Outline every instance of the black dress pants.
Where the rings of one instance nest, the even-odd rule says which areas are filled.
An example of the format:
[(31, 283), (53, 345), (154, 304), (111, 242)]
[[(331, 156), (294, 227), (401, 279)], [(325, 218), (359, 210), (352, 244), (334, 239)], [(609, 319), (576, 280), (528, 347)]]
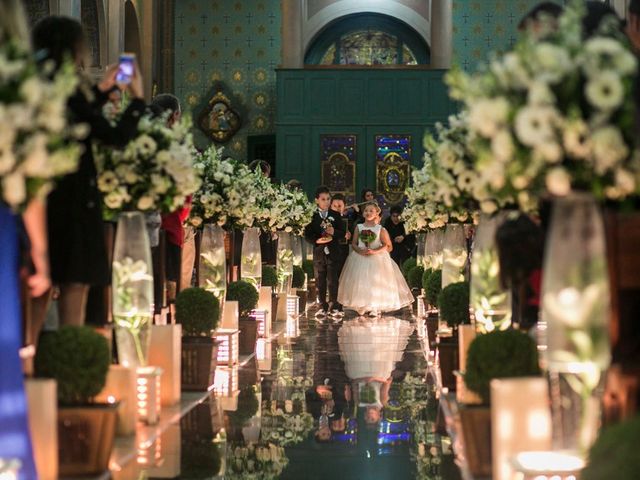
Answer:
[[(325, 254), (323, 250), (316, 249), (314, 252), (314, 271), (318, 293), (318, 297), (321, 308), (325, 310), (334, 309), (341, 309), (337, 301), (338, 287), (338, 282), (341, 268), (341, 264), (339, 258), (335, 258), (330, 255)], [(329, 296), (327, 302), (327, 291)]]

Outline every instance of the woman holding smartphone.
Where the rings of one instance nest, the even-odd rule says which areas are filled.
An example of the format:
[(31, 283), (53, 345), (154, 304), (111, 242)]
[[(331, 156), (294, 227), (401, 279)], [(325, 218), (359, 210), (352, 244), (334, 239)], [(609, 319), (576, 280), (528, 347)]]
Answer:
[[(55, 72), (67, 58), (75, 63), (80, 80), (76, 93), (71, 97), (67, 105), (71, 124), (88, 126), (88, 134), (84, 142), (84, 152), (81, 158), (78, 171), (63, 178), (49, 195), (47, 208), (49, 245), (52, 283), (59, 288), (58, 308), (61, 325), (84, 325), (87, 298), (90, 286), (107, 286), (110, 281), (110, 271), (104, 238), (102, 216), (102, 198), (97, 186), (97, 173), (92, 152), (92, 144), (96, 142), (117, 147), (123, 146), (136, 135), (138, 121), (144, 112), (143, 83), (137, 63), (133, 61), (133, 76), (118, 77), (120, 81), (131, 81), (127, 84), (118, 84), (115, 79), (120, 69), (118, 65), (109, 67), (100, 83), (95, 86), (82, 70), (89, 51), (85, 34), (80, 23), (72, 18), (52, 16), (42, 19), (33, 30), (33, 48), (41, 65), (52, 64)], [(114, 126), (103, 116), (102, 108), (115, 88), (126, 89), (132, 99), (128, 107)]]

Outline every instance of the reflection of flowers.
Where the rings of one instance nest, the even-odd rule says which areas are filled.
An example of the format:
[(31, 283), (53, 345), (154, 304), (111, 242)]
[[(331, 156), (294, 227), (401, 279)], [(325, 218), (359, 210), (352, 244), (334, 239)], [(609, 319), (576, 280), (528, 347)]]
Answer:
[(471, 267), (472, 283), (470, 295), (470, 302), (474, 310), (477, 328), (484, 334), (495, 329), (504, 330), (510, 326), (511, 312), (509, 305), (509, 293), (501, 289), (499, 274), (499, 265), (497, 251), (491, 247), (482, 251), (474, 251)]
[[(302, 442), (313, 428), (314, 422), (313, 416), (304, 410), (304, 394), (302, 391), (303, 396), (302, 403), (298, 400), (290, 399), (284, 401), (284, 409), (280, 407), (275, 400), (263, 402), (262, 417), (263, 420), (261, 437), (263, 441), (268, 441), (273, 442), (283, 447), (296, 444)], [(300, 405), (300, 408), (294, 408), (294, 405)]]
[(131, 336), (134, 344), (139, 365), (145, 365), (146, 357), (142, 344), (142, 335), (144, 330), (148, 329), (151, 319), (151, 312), (150, 305), (145, 302), (145, 311), (139, 311), (139, 305), (136, 305), (135, 298), (138, 289), (136, 285), (141, 282), (153, 282), (153, 277), (148, 273), (146, 263), (142, 261), (134, 261), (130, 257), (126, 257), (121, 262), (113, 261), (114, 302), (113, 311), (114, 320), (117, 326), (127, 330)]
[(278, 478), (288, 463), (284, 448), (269, 442), (265, 443), (245, 445), (230, 445), (227, 450), (227, 470), (225, 474), (225, 479), (230, 480), (269, 480)]

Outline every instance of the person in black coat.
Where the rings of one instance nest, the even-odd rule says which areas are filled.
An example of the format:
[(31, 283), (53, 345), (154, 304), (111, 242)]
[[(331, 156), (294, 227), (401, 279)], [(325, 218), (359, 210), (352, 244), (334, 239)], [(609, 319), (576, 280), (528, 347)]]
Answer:
[(392, 242), (393, 248), (390, 255), (395, 262), (400, 266), (412, 255), (415, 244), (415, 236), (407, 234), (405, 229), (404, 222), (400, 220), (402, 208), (398, 206), (395, 206), (390, 209), (390, 217), (384, 222), (384, 227), (388, 232)]
[(85, 35), (80, 23), (72, 18), (51, 16), (43, 19), (35, 27), (32, 35), (34, 49), (41, 64), (53, 64), (55, 72), (67, 57), (74, 62), (79, 72), (80, 82), (76, 92), (70, 98), (67, 105), (71, 124), (88, 126), (89, 132), (84, 142), (84, 149), (77, 172), (64, 177), (50, 194), (47, 201), (48, 231), (52, 282), (61, 289), (58, 304), (61, 324), (84, 325), (87, 298), (90, 286), (107, 286), (110, 281), (110, 271), (103, 231), (102, 212), (102, 197), (97, 186), (97, 173), (92, 151), (92, 142), (119, 147), (126, 145), (137, 134), (137, 124), (145, 109), (142, 81), (137, 63), (128, 89), (132, 101), (117, 123), (113, 126), (103, 115), (102, 108), (107, 101), (109, 93), (118, 87), (115, 82), (118, 66), (109, 67), (99, 85), (93, 85), (81, 72), (88, 49)]
[[(342, 307), (337, 300), (339, 278), (341, 266), (341, 242), (345, 237), (346, 231), (340, 214), (330, 209), (331, 196), (328, 187), (321, 186), (316, 189), (315, 199), (318, 209), (314, 214), (311, 222), (305, 229), (304, 235), (306, 240), (314, 246), (313, 252), (314, 272), (317, 285), (320, 309), (315, 316), (324, 316), (330, 313), (335, 316), (342, 316)], [(329, 296), (327, 301), (327, 289)]]

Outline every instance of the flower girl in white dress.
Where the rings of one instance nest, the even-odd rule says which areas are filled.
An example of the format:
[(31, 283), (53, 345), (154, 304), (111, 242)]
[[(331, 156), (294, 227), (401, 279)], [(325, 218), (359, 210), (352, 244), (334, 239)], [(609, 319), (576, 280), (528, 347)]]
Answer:
[(339, 281), (338, 302), (346, 308), (355, 310), (360, 316), (369, 311), (373, 316), (383, 312), (395, 311), (412, 304), (414, 300), (413, 296), (398, 266), (391, 258), (389, 253), (393, 247), (387, 230), (377, 223), (381, 209), (376, 203), (370, 203), (365, 206), (363, 213), (365, 220), (364, 224), (359, 224), (355, 230), (352, 242), (353, 249), (346, 261)]

